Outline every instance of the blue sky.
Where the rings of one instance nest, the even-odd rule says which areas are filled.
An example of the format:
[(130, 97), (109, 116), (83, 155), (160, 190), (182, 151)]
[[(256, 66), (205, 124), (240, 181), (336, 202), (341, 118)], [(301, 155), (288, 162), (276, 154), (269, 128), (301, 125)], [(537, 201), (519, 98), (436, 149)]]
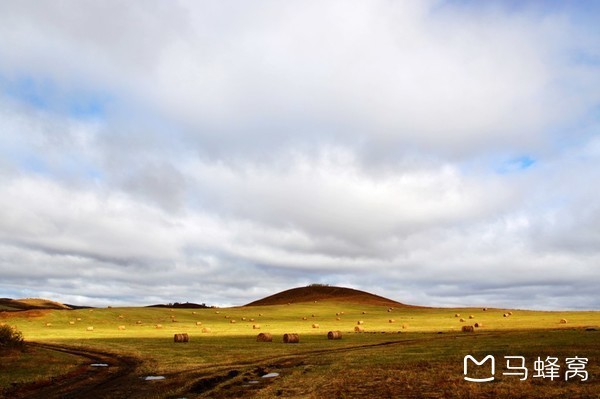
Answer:
[(11, 1), (0, 4), (0, 270), (0, 296), (41, 296), (70, 303), (99, 305), (189, 301), (221, 305), (242, 304), (287, 288), (317, 282), (363, 289), (407, 303), (435, 306), (482, 305), (550, 309), (598, 309), (600, 200), (593, 184), (600, 176), (600, 39), (597, 2), (428, 1), (384, 2), (165, 2)]

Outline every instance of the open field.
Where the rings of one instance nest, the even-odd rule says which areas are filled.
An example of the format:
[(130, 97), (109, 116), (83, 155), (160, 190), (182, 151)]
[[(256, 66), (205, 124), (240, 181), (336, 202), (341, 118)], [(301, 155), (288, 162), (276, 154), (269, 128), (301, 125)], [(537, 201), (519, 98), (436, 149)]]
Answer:
[[(0, 313), (0, 321), (17, 327), (29, 341), (107, 352), (122, 356), (131, 356), (141, 360), (123, 391), (112, 391), (113, 397), (208, 397), (392, 397), (550, 397), (558, 395), (600, 398), (600, 331), (589, 327), (600, 326), (600, 312), (546, 312), (500, 309), (463, 308), (459, 309), (402, 308), (329, 301), (284, 305), (207, 309), (127, 308), (68, 310), (38, 310)], [(46, 358), (47, 354), (43, 348), (30, 349), (19, 359), (12, 355), (10, 366), (2, 369), (1, 388), (10, 389), (12, 383), (47, 379), (52, 375), (59, 375), (81, 366), (82, 359), (54, 352), (56, 368), (50, 362), (44, 374), (31, 366), (36, 355)], [(463, 380), (463, 357), (469, 354), (480, 357), (489, 354), (496, 356), (497, 378), (493, 383), (471, 383)], [(562, 366), (561, 381), (533, 378), (533, 363), (538, 357), (557, 356)], [(565, 358), (574, 356), (588, 357), (588, 381), (564, 381)], [(530, 375), (526, 381), (501, 374), (505, 356), (525, 356)], [(300, 333), (300, 344), (283, 344), (283, 333)], [(255, 342), (258, 332), (273, 333), (273, 343)], [(190, 343), (173, 343), (174, 333), (189, 333)], [(326, 335), (329, 330), (340, 330), (343, 340), (327, 340)], [(461, 333), (461, 326), (482, 323), (475, 333)], [(141, 381), (138, 376), (161, 375), (168, 377), (162, 381)], [(259, 376), (268, 371), (278, 372), (280, 377), (264, 382)], [(365, 333), (355, 333), (354, 328), (360, 320)], [(255, 379), (259, 384), (248, 384)]]

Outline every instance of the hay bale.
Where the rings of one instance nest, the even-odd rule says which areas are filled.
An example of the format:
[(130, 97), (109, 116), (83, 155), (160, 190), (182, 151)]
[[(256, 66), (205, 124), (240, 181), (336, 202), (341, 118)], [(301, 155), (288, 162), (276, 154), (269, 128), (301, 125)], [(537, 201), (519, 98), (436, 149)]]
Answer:
[(230, 320), (230, 324), (235, 324), (236, 322), (236, 320), (232, 319)]
[(567, 324), (567, 320), (563, 318), (563, 319), (560, 320), (560, 324)]
[(306, 321), (307, 319), (307, 317), (303, 317), (302, 320)]
[(157, 329), (162, 329), (163, 326), (160, 324), (156, 324), (155, 327)]
[(461, 314), (457, 313), (456, 312), (455, 317), (460, 317), (460, 315)]
[(259, 313), (258, 316), (261, 317), (264, 315), (261, 313)]
[(357, 320), (357, 325), (363, 325), (364, 323), (364, 321), (360, 320), (358, 322)]
[(392, 310), (391, 309), (387, 309), (387, 312), (392, 312)]
[(220, 311), (215, 311), (215, 314), (220, 314)]
[(140, 320), (136, 321), (137, 326), (138, 325), (141, 325), (143, 323), (141, 322), (143, 321)]
[(283, 342), (286, 343), (299, 343), (299, 335), (295, 333), (285, 333), (283, 337)]
[(210, 333), (211, 331), (211, 329), (207, 327), (203, 327), (205, 328), (202, 328), (202, 333)]
[(193, 311), (192, 314), (195, 315), (198, 313), (195, 311)]
[(246, 321), (246, 318), (244, 317), (241, 318), (242, 321)]
[(362, 312), (363, 315), (368, 313), (365, 311)]
[(177, 317), (174, 315), (169, 316), (172, 318), (170, 319), (174, 319)]
[(176, 322), (178, 321), (174, 318), (170, 320), (172, 321), (170, 322)]
[(481, 310), (486, 311), (488, 310), (488, 308), (484, 308)]
[(273, 338), (272, 339), (272, 334), (268, 333), (261, 333), (257, 335), (257, 342), (272, 342)]
[(337, 340), (342, 339), (342, 335), (341, 331), (329, 331), (327, 335), (327, 338), (330, 340)]
[(123, 319), (124, 317), (124, 315), (119, 315), (118, 317), (119, 319)]
[(341, 320), (338, 316), (336, 319), (336, 321), (340, 321)]
[(178, 334), (174, 334), (174, 342), (177, 343), (185, 343), (189, 342), (189, 337), (187, 333), (182, 333)]
[(312, 328), (319, 328), (319, 324), (313, 323), (312, 326)]
[(354, 328), (354, 332), (364, 332), (364, 328), (360, 326), (355, 326)]
[(227, 319), (230, 317), (227, 315), (225, 315), (224, 318)]
[(393, 323), (396, 321), (393, 319), (389, 319), (388, 321), (389, 323)]
[(93, 326), (89, 326), (85, 329), (88, 331), (93, 331), (94, 329), (94, 327)]
[(472, 332), (470, 333), (474, 332), (474, 328), (473, 326), (465, 325), (466, 326), (462, 326), (462, 332)]
[(460, 318), (459, 322), (460, 321), (461, 322), (465, 322), (466, 320), (464, 318)]
[(510, 316), (514, 315), (513, 314), (512, 311), (509, 311), (508, 314)]
[(127, 327), (123, 325), (119, 325), (121, 326), (118, 326), (118, 330), (125, 330), (126, 328)]
[(75, 321), (69, 321), (70, 326), (71, 325), (74, 325), (75, 323)]
[(475, 316), (473, 315), (469, 315), (469, 319), (473, 319)]
[(476, 322), (474, 325), (474, 327), (478, 328), (483, 327), (483, 323), (479, 322)]
[(196, 326), (198, 326), (202, 325), (202, 322), (198, 321), (194, 324), (196, 324)]
[(254, 322), (256, 320), (254, 318), (250, 318), (249, 320), (250, 322)]
[(402, 324), (401, 328), (402, 326), (402, 329), (407, 329), (408, 327), (408, 325), (406, 324)]
[(52, 325), (52, 323), (45, 323), (46, 328), (47, 327), (51, 327)]
[(341, 314), (339, 315), (343, 315), (346, 313), (343, 311), (339, 313)]
[(504, 318), (505, 316), (505, 318), (509, 316), (509, 314), (508, 313), (504, 313), (503, 316)]
[(174, 309), (170, 309), (170, 312), (174, 312)]
[(315, 314), (312, 314), (311, 317), (314, 317), (312, 318), (316, 317)]
[(260, 325), (258, 324), (253, 324), (252, 328), (255, 329), (260, 329)]
[(83, 319), (80, 318), (76, 318), (76, 321), (80, 321)]

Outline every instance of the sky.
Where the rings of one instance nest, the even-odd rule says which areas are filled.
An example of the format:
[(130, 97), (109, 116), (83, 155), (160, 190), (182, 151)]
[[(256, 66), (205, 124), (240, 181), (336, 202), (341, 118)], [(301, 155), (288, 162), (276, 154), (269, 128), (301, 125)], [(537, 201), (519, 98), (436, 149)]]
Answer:
[(490, 306), (535, 309), (600, 309), (600, 29), (599, 2), (479, 1), (168, 1), (10, 0), (0, 2), (0, 297), (42, 297), (78, 305), (140, 305), (187, 301), (220, 306), (241, 305), (288, 288), (317, 283), (344, 286), (369, 291), (404, 303), (429, 306)]

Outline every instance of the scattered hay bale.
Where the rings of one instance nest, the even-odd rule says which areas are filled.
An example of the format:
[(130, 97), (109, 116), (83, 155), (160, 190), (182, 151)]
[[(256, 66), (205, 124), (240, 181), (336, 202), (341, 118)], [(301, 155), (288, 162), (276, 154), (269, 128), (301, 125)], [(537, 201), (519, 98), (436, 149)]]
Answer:
[(224, 318), (227, 319), (230, 317), (227, 315), (225, 315)]
[(306, 321), (307, 319), (307, 317), (303, 317), (302, 320)]
[(338, 316), (336, 319), (336, 321), (340, 321), (341, 320)]
[(157, 329), (162, 329), (163, 326), (160, 324), (156, 324), (155, 327)]
[(272, 342), (273, 338), (272, 339), (272, 334), (268, 333), (259, 333), (257, 336), (257, 342)]
[(509, 311), (508, 314), (510, 316), (514, 315), (513, 314), (512, 311)]
[(173, 319), (172, 317), (171, 322), (177, 322), (177, 321), (174, 317)]
[(124, 317), (124, 315), (119, 315), (118, 317), (119, 319), (123, 319)]
[(286, 343), (299, 343), (299, 335), (295, 333), (285, 333), (283, 337), (283, 342)]
[(354, 328), (354, 332), (364, 332), (364, 328), (360, 326), (355, 326)]
[(264, 315), (261, 313), (259, 313), (258, 316), (261, 317)]
[(192, 314), (195, 315), (198, 313), (195, 311), (193, 311)]
[(123, 325), (119, 325), (121, 326), (118, 326), (118, 330), (125, 330), (126, 328), (127, 327)]
[(402, 329), (407, 329), (408, 327), (408, 325), (406, 324), (402, 324), (401, 328), (402, 326)]
[(260, 325), (258, 324), (254, 324), (252, 328), (255, 329), (260, 329)]
[(140, 320), (136, 321), (137, 326), (138, 325), (141, 325), (143, 323), (141, 322), (143, 321)]
[(504, 313), (503, 316), (503, 317), (507, 318), (505, 317), (509, 317), (509, 314), (508, 313)]
[(460, 317), (460, 315), (461, 314), (457, 313), (456, 312), (455, 317)]
[(232, 319), (230, 320), (230, 324), (235, 324), (236, 322), (236, 320)]
[(488, 308), (484, 308), (481, 310), (486, 311), (488, 310)]
[(389, 308), (388, 307), (387, 312), (392, 312), (391, 308)]
[(170, 319), (174, 319), (177, 317), (174, 315), (169, 316), (172, 318)]
[(71, 325), (74, 325), (75, 323), (75, 321), (69, 321), (70, 326)]
[(469, 315), (469, 319), (473, 319), (475, 316), (473, 315)]
[(338, 316), (341, 314), (337, 313), (334, 315)]
[(327, 335), (327, 338), (330, 340), (337, 340), (342, 339), (342, 335), (341, 331), (329, 331)]
[(474, 327), (472, 326), (464, 325), (466, 326), (462, 326), (462, 332), (474, 332)]
[(94, 327), (93, 326), (89, 326), (85, 329), (88, 331), (93, 331), (94, 329)]
[(567, 324), (567, 320), (563, 318), (563, 319), (560, 320), (560, 324)]
[(474, 325), (474, 327), (479, 328), (483, 327), (483, 323), (479, 322), (476, 322)]
[(339, 313), (341, 314), (339, 315), (343, 315), (346, 313), (343, 311)]
[(244, 317), (241, 318), (242, 321), (246, 321), (246, 318)]
[(170, 309), (170, 312), (174, 312), (174, 309)]
[(368, 313), (365, 311), (362, 312), (363, 315)]
[(465, 322), (466, 320), (464, 318), (460, 318), (459, 322), (460, 321), (461, 322)]
[(46, 328), (47, 327), (51, 327), (52, 325), (52, 323), (45, 323)]
[(311, 317), (314, 317), (312, 318), (316, 317), (315, 314), (312, 314)]
[(364, 323), (364, 321), (360, 320), (358, 322), (357, 320), (357, 325), (363, 325)]
[(76, 318), (76, 321), (80, 321), (83, 319), (80, 318)]
[(215, 314), (220, 314), (220, 311), (215, 311)]
[(203, 327), (205, 328), (202, 328), (202, 333), (210, 333), (211, 331), (211, 329), (207, 327)]
[(182, 333), (178, 334), (174, 334), (174, 342), (177, 343), (185, 343), (189, 342), (189, 337), (187, 333)]
[(393, 323), (396, 321), (393, 319), (389, 319), (388, 321), (389, 323)]
[(254, 318), (250, 318), (249, 320), (250, 322), (254, 322), (256, 320)]
[(202, 322), (198, 321), (194, 324), (196, 324), (196, 326), (198, 326), (202, 325)]
[(312, 328), (319, 328), (320, 327), (319, 324), (313, 323), (312, 326)]

